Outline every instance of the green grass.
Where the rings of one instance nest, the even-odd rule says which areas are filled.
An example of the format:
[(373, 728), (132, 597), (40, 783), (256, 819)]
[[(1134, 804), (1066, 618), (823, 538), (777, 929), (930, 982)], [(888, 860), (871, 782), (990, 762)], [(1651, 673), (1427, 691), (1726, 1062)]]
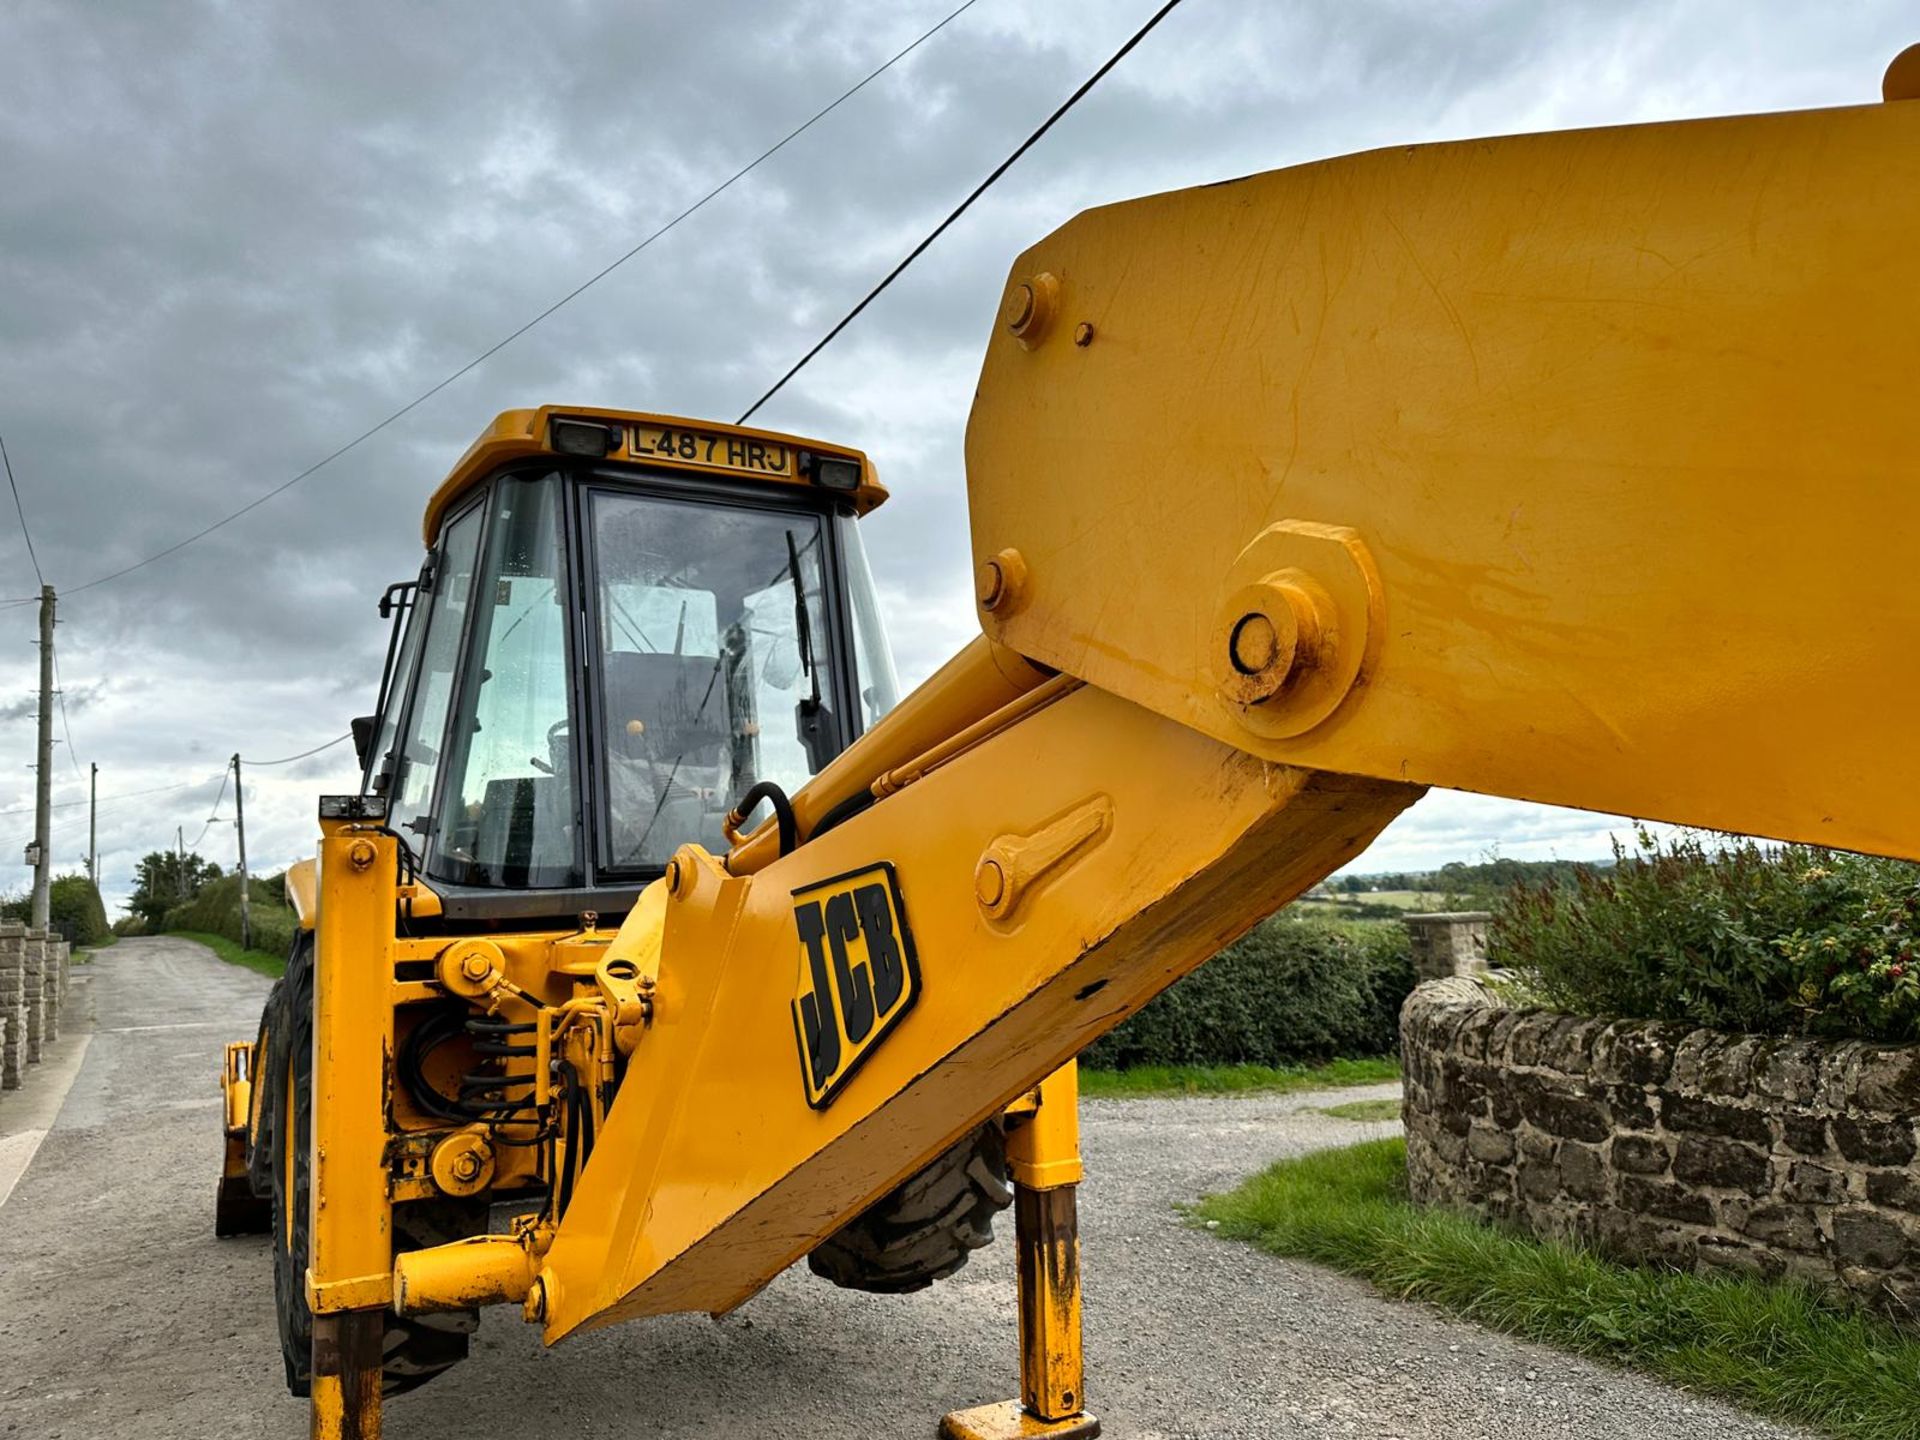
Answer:
[(1401, 1116), (1401, 1103), (1397, 1098), (1358, 1100), (1321, 1108), (1319, 1112), (1334, 1118), (1363, 1123), (1374, 1123), (1399, 1120)]
[(284, 974), (285, 957), (247, 949), (226, 937), (206, 932), (182, 931), (168, 931), (168, 935), (197, 942), (212, 950), (224, 961), (245, 967), (272, 978), (279, 978)]
[(1416, 1210), (1405, 1198), (1405, 1142), (1389, 1139), (1282, 1161), (1229, 1194), (1206, 1198), (1193, 1212), (1221, 1233), (1279, 1254), (1318, 1262), (1364, 1277), (1391, 1295), (1430, 1302), (1492, 1328), (1644, 1371), (1701, 1392), (1722, 1396), (1768, 1416), (1809, 1425), (1844, 1440), (1910, 1440), (1920, 1433), (1920, 1336), (1875, 1317), (1839, 1308), (1803, 1286), (1623, 1266), (1581, 1248), (1542, 1242), (1447, 1213)]
[(1083, 1094), (1095, 1097), (1134, 1097), (1164, 1095), (1212, 1095), (1263, 1092), (1295, 1092), (1393, 1081), (1399, 1078), (1398, 1062), (1391, 1058), (1339, 1059), (1320, 1066), (1279, 1068), (1257, 1065), (1185, 1066), (1140, 1066), (1118, 1071), (1082, 1068), (1079, 1083)]

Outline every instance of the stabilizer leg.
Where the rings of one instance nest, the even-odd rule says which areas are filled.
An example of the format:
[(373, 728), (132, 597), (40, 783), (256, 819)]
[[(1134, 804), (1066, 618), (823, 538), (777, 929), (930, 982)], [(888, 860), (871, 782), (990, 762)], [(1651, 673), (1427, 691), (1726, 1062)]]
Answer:
[(1022, 1440), (1027, 1437), (1067, 1440), (1100, 1435), (1100, 1421), (1084, 1409), (1079, 1240), (1077, 1225), (1077, 1185), (1082, 1176), (1077, 1125), (1077, 1062), (1070, 1062), (1040, 1085), (1038, 1106), (1024, 1119), (1010, 1117), (1008, 1151), (1015, 1187), (1021, 1398), (948, 1414), (941, 1423), (943, 1440)]
[(310, 1440), (380, 1440), (385, 1313), (383, 1309), (318, 1313), (313, 1316)]

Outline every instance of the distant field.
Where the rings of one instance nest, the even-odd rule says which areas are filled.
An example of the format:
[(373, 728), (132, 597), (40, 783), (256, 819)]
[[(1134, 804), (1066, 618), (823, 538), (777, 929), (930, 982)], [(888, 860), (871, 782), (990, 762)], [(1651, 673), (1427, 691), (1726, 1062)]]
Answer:
[(1320, 907), (1323, 913), (1337, 914), (1341, 909), (1363, 904), (1383, 905), (1415, 912), (1444, 909), (1447, 899), (1444, 893), (1404, 890), (1385, 890), (1350, 894), (1318, 895), (1296, 903)]

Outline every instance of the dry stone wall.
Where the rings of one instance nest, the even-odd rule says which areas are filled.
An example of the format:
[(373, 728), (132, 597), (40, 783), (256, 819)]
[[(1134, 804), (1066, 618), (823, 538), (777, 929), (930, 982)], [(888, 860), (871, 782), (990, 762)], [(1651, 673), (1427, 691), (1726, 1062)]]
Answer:
[(24, 942), (27, 1021), (26, 1030), (26, 1057), (29, 1064), (38, 1063), (42, 1057), (42, 1048), (46, 1038), (45, 971), (45, 932), (27, 930)]
[(71, 964), (69, 942), (13, 923), (0, 923), (0, 1089), (18, 1089), (24, 1081), (26, 1068), (41, 1059), (44, 1048), (58, 1039), (60, 1018), (67, 999)]
[(1521, 1225), (1539, 1235), (1588, 1241), (1623, 1257), (1701, 1271), (1728, 1269), (1802, 1278), (1904, 1318), (1920, 1319), (1920, 1178), (1914, 1168), (1920, 1099), (1920, 1047), (1751, 1036), (1651, 1022), (1594, 1019), (1505, 1006), (1481, 983), (1456, 977), (1418, 986), (1401, 1013), (1409, 1183), (1413, 1200)]
[(1487, 948), (1491, 913), (1485, 911), (1409, 913), (1402, 918), (1409, 935), (1409, 948), (1416, 975), (1423, 980), (1457, 975), (1478, 976), (1488, 973)]
[(0, 923), (0, 1089), (17, 1089), (23, 1081), (26, 1064), (26, 1033), (25, 928), (17, 924)]

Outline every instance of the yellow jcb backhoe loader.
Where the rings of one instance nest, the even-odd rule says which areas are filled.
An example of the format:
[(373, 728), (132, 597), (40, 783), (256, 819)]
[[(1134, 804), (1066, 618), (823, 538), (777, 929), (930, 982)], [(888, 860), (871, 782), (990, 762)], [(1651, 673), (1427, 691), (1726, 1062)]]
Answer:
[(1193, 966), (1348, 860), (1433, 784), (1920, 859), (1920, 397), (1920, 48), (1894, 62), (1882, 105), (1395, 148), (1087, 212), (1019, 257), (988, 347), (965, 446), (982, 637), (898, 701), (857, 526), (885, 494), (856, 450), (739, 427), (574, 406), (507, 412), (482, 435), (426, 506), (427, 565), (383, 602), (396, 626), (358, 793), (321, 800), (319, 855), (288, 878), (305, 930), (252, 1042), (229, 1047), (221, 1230), (271, 1227), (286, 1376), (322, 1437), (377, 1437), (382, 1400), (458, 1360), (482, 1306), (512, 1303), (551, 1340), (627, 1317), (734, 1309), (801, 1256), (834, 1284), (904, 1292), (953, 1272), (1012, 1201), (1019, 1258), (1020, 1399), (946, 1417), (949, 1437), (1092, 1435), (1080, 1365), (1075, 1054)]

